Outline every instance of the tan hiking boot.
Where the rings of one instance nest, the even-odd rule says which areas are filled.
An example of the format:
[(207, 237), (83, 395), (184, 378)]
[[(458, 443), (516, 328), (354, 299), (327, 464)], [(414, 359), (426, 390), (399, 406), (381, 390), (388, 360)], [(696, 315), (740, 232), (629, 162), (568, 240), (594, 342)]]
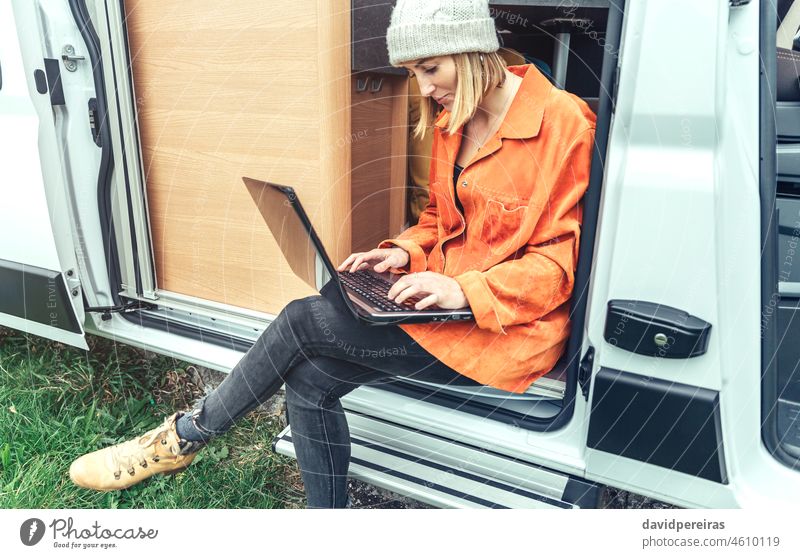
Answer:
[(162, 425), (137, 438), (83, 455), (72, 463), (69, 472), (71, 480), (78, 486), (99, 491), (108, 491), (126, 489), (158, 473), (175, 474), (187, 468), (205, 444), (180, 440), (176, 430), (176, 421), (183, 413), (175, 413), (165, 419)]

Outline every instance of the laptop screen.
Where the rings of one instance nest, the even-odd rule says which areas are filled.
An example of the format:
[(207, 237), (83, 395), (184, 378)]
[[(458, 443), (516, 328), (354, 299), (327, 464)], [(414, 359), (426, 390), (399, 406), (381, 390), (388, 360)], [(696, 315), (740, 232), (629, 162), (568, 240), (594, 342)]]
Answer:
[(295, 192), (291, 187), (278, 185), (254, 179), (242, 177), (259, 211), (275, 239), (294, 274), (316, 290), (320, 290), (336, 273), (304, 210)]

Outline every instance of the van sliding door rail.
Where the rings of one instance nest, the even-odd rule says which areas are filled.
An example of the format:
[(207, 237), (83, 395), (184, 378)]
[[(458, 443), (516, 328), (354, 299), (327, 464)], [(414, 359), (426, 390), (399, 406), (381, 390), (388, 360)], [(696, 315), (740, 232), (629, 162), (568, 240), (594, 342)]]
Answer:
[(101, 317), (103, 321), (111, 320), (111, 313), (123, 313), (141, 310), (157, 310), (157, 306), (154, 304), (138, 300), (134, 300), (124, 304), (112, 306), (88, 307), (83, 308), (85, 312), (102, 313)]

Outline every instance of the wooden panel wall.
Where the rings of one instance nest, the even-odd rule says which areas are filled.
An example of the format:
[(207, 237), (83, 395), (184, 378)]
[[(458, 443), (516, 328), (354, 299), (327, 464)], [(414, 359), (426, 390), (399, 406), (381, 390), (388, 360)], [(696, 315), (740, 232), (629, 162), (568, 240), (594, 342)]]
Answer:
[(277, 0), (238, 0), (234, 3), (211, 0), (176, 1), (125, 0), (129, 40), (158, 288), (276, 314), (289, 300), (314, 293), (292, 274), (241, 181), (242, 175), (294, 186), (336, 264), (350, 254), (350, 149), (332, 149), (340, 139), (350, 137), (350, 20), (348, 0), (297, 0), (289, 6)]
[[(381, 240), (398, 235), (405, 221), (406, 167), (408, 108), (407, 110), (408, 79), (404, 77), (369, 74), (360, 74), (352, 78), (352, 122), (350, 142), (352, 157), (352, 229), (353, 251), (367, 251), (376, 247)], [(366, 90), (359, 91), (358, 80)]]

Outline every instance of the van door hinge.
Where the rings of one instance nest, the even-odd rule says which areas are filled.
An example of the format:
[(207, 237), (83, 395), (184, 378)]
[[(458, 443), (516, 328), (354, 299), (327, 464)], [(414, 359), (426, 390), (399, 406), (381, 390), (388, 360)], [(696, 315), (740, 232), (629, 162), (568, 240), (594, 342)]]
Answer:
[(65, 277), (67, 287), (72, 296), (78, 296), (80, 287), (81, 286), (80, 281), (77, 275), (73, 269), (66, 270)]
[(578, 380), (584, 399), (588, 401), (588, 397), (593, 366), (594, 354), (594, 348), (590, 345), (585, 355), (581, 360), (579, 368)]
[(101, 318), (104, 322), (111, 319), (111, 313), (118, 312), (126, 312), (124, 313), (140, 310), (156, 310), (158, 306), (142, 301), (134, 300), (124, 304), (116, 306), (94, 307), (85, 307), (84, 312), (98, 312), (102, 313)]

